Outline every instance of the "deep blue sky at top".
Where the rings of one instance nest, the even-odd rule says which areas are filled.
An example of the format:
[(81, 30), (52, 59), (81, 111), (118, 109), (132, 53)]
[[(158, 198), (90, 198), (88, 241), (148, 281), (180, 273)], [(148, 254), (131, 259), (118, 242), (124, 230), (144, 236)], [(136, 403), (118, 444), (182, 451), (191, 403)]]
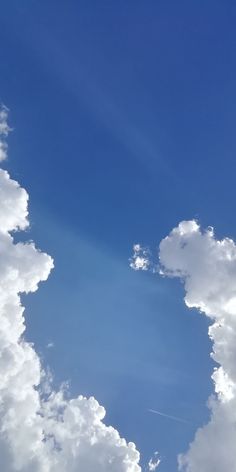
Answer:
[[(203, 404), (212, 386), (208, 380), (212, 366), (208, 361), (209, 347), (206, 337), (206, 321), (186, 311), (181, 300), (183, 294), (178, 284), (129, 271), (128, 261), (133, 243), (138, 241), (155, 246), (181, 219), (198, 218), (203, 226), (214, 225), (218, 236), (236, 236), (235, 210), (236, 192), (235, 180), (236, 170), (236, 6), (233, 1), (207, 0), (97, 1), (81, 0), (62, 1), (10, 0), (1, 6), (0, 27), (0, 98), (11, 110), (10, 125), (15, 129), (9, 139), (10, 155), (7, 169), (30, 193), (32, 226), (29, 236), (56, 258), (56, 269), (49, 281), (34, 298), (29, 297), (28, 308), (36, 313), (28, 322), (29, 334), (53, 368), (57, 379), (71, 378), (72, 390), (95, 395), (108, 409), (108, 421), (117, 426), (123, 435), (137, 442), (145, 461), (154, 449), (159, 449), (164, 457), (162, 472), (175, 471), (175, 455), (186, 447), (197, 425), (207, 417)], [(190, 418), (193, 422), (189, 428), (148, 416), (146, 409), (155, 407), (171, 414)], [(48, 353), (44, 348), (51, 338), (56, 347)]]

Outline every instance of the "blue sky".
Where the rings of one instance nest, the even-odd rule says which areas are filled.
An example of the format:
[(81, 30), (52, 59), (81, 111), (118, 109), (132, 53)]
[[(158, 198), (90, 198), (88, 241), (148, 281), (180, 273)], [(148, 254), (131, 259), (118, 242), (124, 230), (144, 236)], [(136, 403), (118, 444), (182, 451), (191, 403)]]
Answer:
[[(236, 108), (235, 5), (230, 1), (116, 1), (10, 1), (1, 6), (0, 100), (11, 109), (10, 124), (14, 130), (9, 139), (9, 161), (5, 166), (30, 193), (31, 229), (24, 237), (32, 239), (55, 258), (55, 269), (49, 280), (36, 295), (27, 297), (28, 339), (33, 340), (45, 363), (50, 365), (58, 383), (69, 378), (72, 392), (95, 396), (107, 409), (107, 422), (112, 424), (128, 439), (136, 442), (144, 465), (154, 450), (159, 450), (163, 459), (160, 470), (166, 472), (176, 471), (176, 454), (185, 450), (197, 427), (207, 420), (209, 414), (205, 402), (212, 389), (210, 378), (212, 364), (209, 360), (210, 345), (207, 336), (207, 320), (186, 309), (183, 302), (183, 289), (177, 282), (131, 271), (128, 262), (134, 242), (143, 242), (155, 249), (160, 241), (182, 219), (197, 218), (203, 226), (213, 225), (219, 237), (236, 235), (233, 206), (235, 199)], [(190, 423), (186, 425), (149, 414), (148, 407), (188, 419)], [(45, 348), (50, 341), (54, 343), (54, 349)]]

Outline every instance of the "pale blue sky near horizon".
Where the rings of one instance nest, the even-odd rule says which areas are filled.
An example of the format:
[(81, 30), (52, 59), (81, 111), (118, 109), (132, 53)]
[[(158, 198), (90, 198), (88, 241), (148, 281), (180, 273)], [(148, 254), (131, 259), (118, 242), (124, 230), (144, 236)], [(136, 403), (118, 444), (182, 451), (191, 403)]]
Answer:
[[(150, 246), (156, 255), (159, 243), (180, 220), (197, 218), (203, 226), (214, 225), (218, 237), (228, 236), (236, 238), (234, 215), (236, 159), (236, 94), (235, 90), (236, 68), (236, 5), (230, 1), (147, 1), (63, 1), (11, 0), (2, 6), (0, 22), (1, 44), (0, 100), (10, 109), (9, 124), (14, 129), (9, 138), (9, 160), (3, 165), (30, 193), (30, 231), (19, 237), (34, 239), (38, 247), (52, 255), (55, 260), (55, 268), (47, 283), (35, 294), (25, 297), (28, 339), (33, 341), (45, 364), (52, 368), (56, 384), (69, 379), (71, 394), (94, 395), (107, 409), (106, 422), (115, 426), (126, 439), (135, 442), (141, 453), (143, 471), (153, 451), (158, 450), (162, 458), (160, 472), (177, 472), (176, 456), (187, 449), (197, 427), (208, 420), (206, 401), (213, 388), (210, 377), (213, 366), (209, 356), (210, 346), (207, 335), (208, 321), (194, 310), (187, 310), (183, 301), (184, 291), (178, 281), (164, 279), (152, 274), (134, 272), (128, 267), (133, 245), (136, 241)], [(183, 424), (151, 414), (149, 408), (188, 420), (190, 424)], [(46, 348), (51, 341), (55, 347)]]

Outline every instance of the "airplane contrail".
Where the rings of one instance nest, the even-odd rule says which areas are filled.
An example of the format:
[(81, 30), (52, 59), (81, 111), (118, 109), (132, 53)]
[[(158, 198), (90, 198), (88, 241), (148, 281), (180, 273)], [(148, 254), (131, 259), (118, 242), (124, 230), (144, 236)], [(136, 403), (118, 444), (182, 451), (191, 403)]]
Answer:
[(149, 412), (156, 414), (160, 416), (165, 417), (172, 420), (183, 423), (188, 424), (189, 424), (189, 421), (186, 420), (181, 418), (166, 414), (162, 412), (152, 409), (148, 409)]

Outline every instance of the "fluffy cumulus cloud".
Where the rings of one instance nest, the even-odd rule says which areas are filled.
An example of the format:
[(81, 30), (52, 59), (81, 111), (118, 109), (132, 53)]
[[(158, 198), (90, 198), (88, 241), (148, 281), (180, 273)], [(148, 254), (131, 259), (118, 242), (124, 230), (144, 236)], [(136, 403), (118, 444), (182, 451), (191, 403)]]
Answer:
[(173, 277), (178, 277), (184, 282), (186, 293), (185, 302), (188, 307), (194, 307), (211, 318), (212, 323), (209, 329), (209, 335), (213, 344), (212, 356), (218, 365), (215, 369), (212, 376), (215, 387), (215, 396), (208, 400), (211, 415), (209, 423), (198, 430), (195, 437), (187, 453), (179, 456), (179, 469), (188, 472), (220, 472), (224, 471), (235, 472), (236, 468), (235, 450), (236, 440), (236, 245), (232, 239), (226, 238), (220, 241), (216, 239), (212, 227), (203, 232), (196, 221), (183, 221), (160, 243), (160, 261), (164, 274)]
[[(0, 340), (0, 472), (79, 472), (140, 472), (139, 455), (133, 443), (127, 443), (114, 428), (106, 426), (104, 422), (105, 410), (94, 398), (87, 398), (80, 396), (74, 399), (69, 399), (62, 389), (57, 393), (50, 387), (44, 388), (45, 374), (33, 346), (24, 339), (25, 322), (24, 317), (24, 309), (21, 304), (21, 294), (36, 291), (40, 281), (46, 280), (53, 266), (51, 257), (37, 250), (33, 243), (14, 243), (14, 231), (26, 228), (28, 224), (27, 213), (28, 194), (15, 181), (11, 180), (7, 172), (0, 169)], [(9, 130), (7, 123), (7, 111), (4, 107), (0, 113), (0, 161), (6, 158), (6, 145), (4, 140)], [(50, 378), (46, 383), (50, 385)]]
[[(181, 454), (178, 459), (179, 470), (186, 472), (236, 472), (236, 456), (235, 452), (236, 442), (236, 246), (233, 240), (228, 238), (221, 240), (215, 238), (213, 228), (202, 231), (198, 223), (194, 220), (181, 222), (160, 244), (159, 250), (160, 274), (167, 276), (180, 278), (184, 284), (186, 293), (185, 302), (189, 308), (194, 307), (209, 317), (212, 321), (209, 331), (209, 336), (212, 341), (213, 349), (211, 354), (216, 363), (212, 377), (216, 393), (207, 401), (210, 411), (210, 422), (197, 430), (195, 437), (188, 450), (185, 454)], [(146, 262), (147, 267), (151, 264)]]

